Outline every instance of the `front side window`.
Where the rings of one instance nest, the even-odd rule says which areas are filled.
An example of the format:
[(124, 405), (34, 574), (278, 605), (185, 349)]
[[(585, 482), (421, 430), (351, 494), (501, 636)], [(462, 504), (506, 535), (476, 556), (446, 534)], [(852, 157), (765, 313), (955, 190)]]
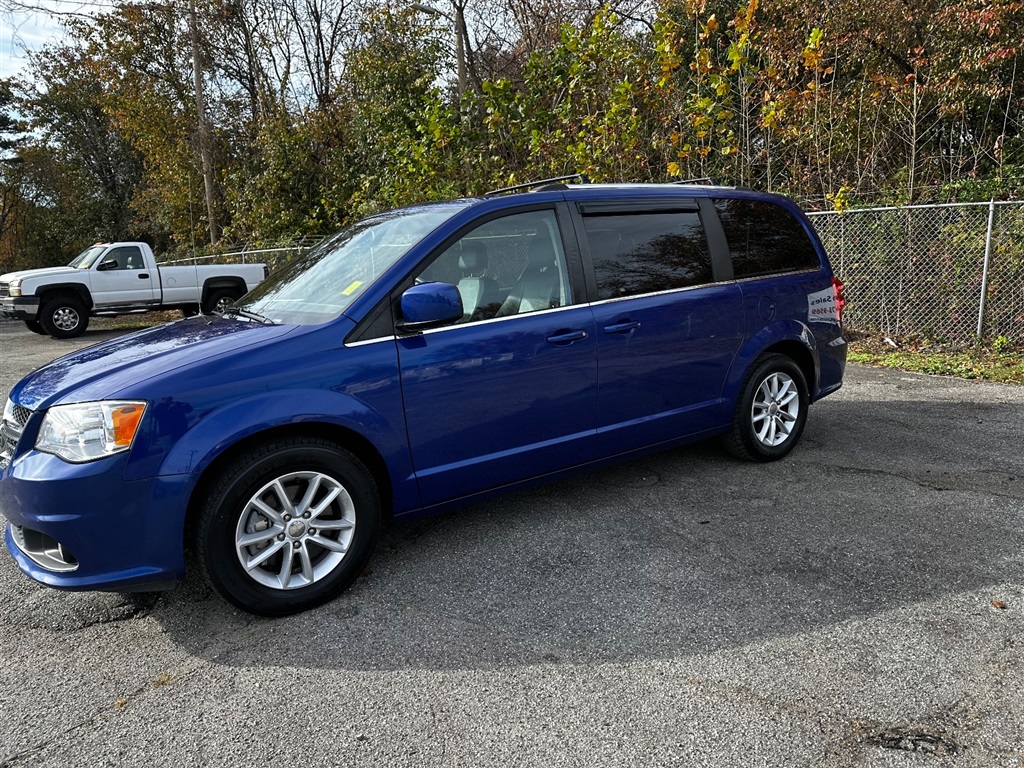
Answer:
[(555, 212), (543, 210), (514, 214), (487, 222), (472, 230), (444, 251), (416, 276), (418, 282), (443, 282), (455, 285), (461, 295), (464, 313), (460, 323), (503, 317), (565, 306), (571, 301), (566, 263)]
[(710, 252), (698, 212), (665, 212), (586, 215), (584, 221), (596, 279), (599, 299), (613, 299), (682, 288), (709, 283), (713, 280)]
[(741, 278), (820, 268), (819, 257), (805, 230), (791, 213), (779, 205), (762, 201), (742, 199), (720, 199), (715, 202), (731, 253), (735, 278)]
[(378, 278), (427, 235), (465, 206), (457, 204), (438, 204), (391, 212), (366, 219), (322, 243), (301, 259), (271, 276), (235, 304), (236, 308), (260, 315), (273, 321), (300, 324), (317, 324), (336, 319)]
[(121, 246), (110, 250), (104, 255), (101, 263), (114, 262), (117, 266), (108, 268), (115, 270), (142, 269), (144, 265), (140, 249), (136, 246)]

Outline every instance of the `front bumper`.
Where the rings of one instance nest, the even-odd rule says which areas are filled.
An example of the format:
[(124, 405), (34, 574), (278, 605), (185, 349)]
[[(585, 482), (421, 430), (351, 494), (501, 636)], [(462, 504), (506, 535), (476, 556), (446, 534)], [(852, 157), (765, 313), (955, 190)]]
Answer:
[[(54, 456), (32, 450), (18, 456), (0, 476), (0, 511), (7, 520), (5, 544), (21, 570), (35, 580), (52, 587), (73, 590), (98, 590), (121, 591), (166, 588), (184, 576), (183, 533), (188, 475), (179, 475), (127, 482), (121, 479), (126, 457), (122, 455), (85, 464), (70, 464)], [(61, 558), (75, 567), (60, 566)]]
[(37, 318), (39, 307), (39, 298), (34, 296), (26, 297), (5, 297), (0, 300), (0, 317), (23, 320), (33, 320)]

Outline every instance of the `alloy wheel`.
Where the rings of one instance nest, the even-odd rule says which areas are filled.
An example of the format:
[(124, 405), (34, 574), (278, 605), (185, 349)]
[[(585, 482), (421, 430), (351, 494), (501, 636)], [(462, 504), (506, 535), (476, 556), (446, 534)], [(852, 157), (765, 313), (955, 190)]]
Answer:
[(761, 383), (753, 398), (751, 420), (755, 437), (762, 444), (769, 447), (779, 446), (789, 438), (798, 419), (800, 411), (800, 398), (796, 382), (786, 373), (779, 371), (771, 372)]
[(235, 530), (235, 552), (246, 574), (261, 585), (278, 590), (298, 589), (316, 583), (336, 570), (345, 558), (355, 533), (356, 521), (355, 506), (349, 493), (339, 481), (324, 473), (309, 471), (287, 473), (268, 482), (253, 495), (244, 506)]

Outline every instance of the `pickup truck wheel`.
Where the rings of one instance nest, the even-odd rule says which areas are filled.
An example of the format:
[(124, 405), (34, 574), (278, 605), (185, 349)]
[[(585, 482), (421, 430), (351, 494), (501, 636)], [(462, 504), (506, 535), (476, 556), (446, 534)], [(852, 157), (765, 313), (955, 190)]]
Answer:
[(88, 327), (89, 317), (82, 302), (76, 298), (68, 296), (51, 299), (44, 304), (39, 315), (39, 322), (43, 330), (52, 337), (60, 339), (74, 338), (82, 335)]
[(779, 354), (770, 354), (757, 361), (748, 375), (734, 413), (732, 432), (725, 439), (726, 448), (738, 457), (764, 462), (774, 461), (783, 458), (795, 447), (805, 426), (809, 402), (806, 380), (799, 366), (789, 357)]
[(336, 597), (359, 576), (372, 552), (380, 525), (380, 500), (372, 476), (355, 456), (325, 440), (301, 437), (270, 440), (243, 453), (221, 470), (206, 492), (197, 525), (196, 553), (207, 578), (225, 599), (244, 610), (264, 616), (283, 616), (312, 608)]
[(204, 314), (222, 313), (241, 296), (237, 291), (229, 289), (220, 289), (211, 292), (204, 303), (203, 310)]
[(40, 323), (36, 320), (25, 320), (24, 322), (26, 326), (31, 332), (42, 335), (47, 335), (47, 332), (43, 328)]

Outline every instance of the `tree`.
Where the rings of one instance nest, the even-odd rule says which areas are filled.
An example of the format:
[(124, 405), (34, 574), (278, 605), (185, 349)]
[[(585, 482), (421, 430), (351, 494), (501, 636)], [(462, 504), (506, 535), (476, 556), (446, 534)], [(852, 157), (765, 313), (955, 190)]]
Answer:
[[(32, 168), (24, 180), (33, 187), (26, 195), (43, 206), (48, 201), (63, 209), (60, 216), (66, 220), (66, 239), (123, 239), (136, 229), (132, 205), (141, 173), (141, 159), (103, 108), (104, 92), (102, 84), (96, 76), (96, 60), (80, 47), (49, 47), (33, 57), (34, 83), (23, 91), (19, 106), (38, 134), (35, 152), (25, 158)], [(73, 249), (78, 246), (62, 239), (65, 248)], [(72, 203), (68, 195), (78, 198)]]

